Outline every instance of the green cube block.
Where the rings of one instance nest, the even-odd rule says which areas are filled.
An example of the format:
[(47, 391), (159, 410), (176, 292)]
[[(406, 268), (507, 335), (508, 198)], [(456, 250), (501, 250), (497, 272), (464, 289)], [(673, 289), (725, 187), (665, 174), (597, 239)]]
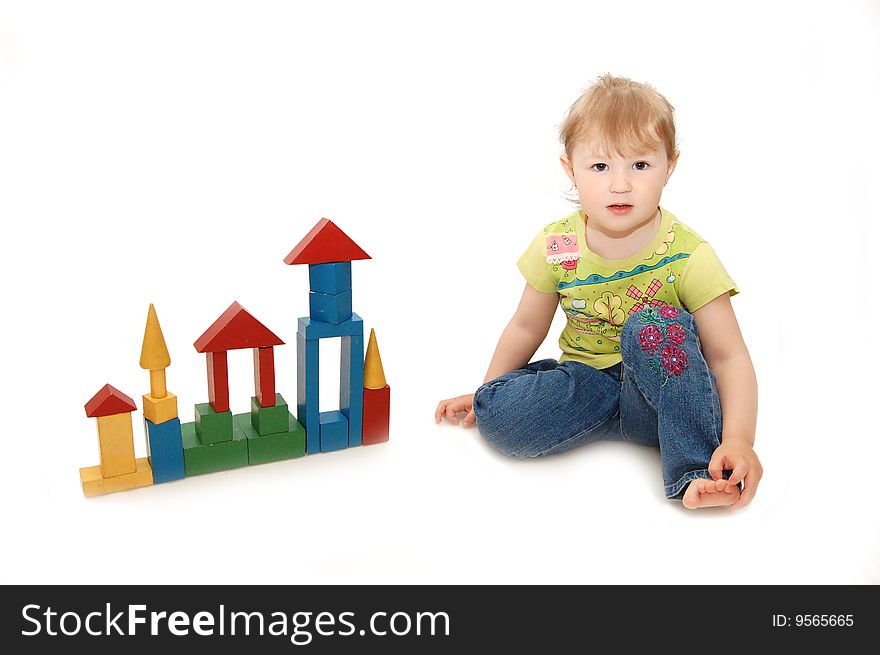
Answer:
[(210, 403), (195, 404), (195, 419), (194, 424), (197, 437), (200, 443), (204, 445), (225, 442), (233, 440), (233, 416), (231, 411), (219, 413), (214, 410)]
[(261, 436), (278, 433), (283, 433), (289, 431), (289, 423), (288, 418), (289, 412), (288, 405), (280, 393), (276, 393), (276, 404), (271, 407), (261, 407), (256, 397), (251, 397), (251, 409), (250, 422), (256, 432)]
[(200, 444), (196, 431), (196, 426), (194, 422), (181, 424), (181, 432), (183, 447), (186, 477), (247, 466), (249, 462), (248, 451), (248, 441), (244, 433), (239, 429), (234, 429), (232, 439), (228, 441), (210, 444)]
[(248, 443), (249, 464), (254, 465), (294, 458), (305, 455), (306, 445), (305, 430), (292, 414), (288, 413), (288, 427), (286, 431), (267, 435), (259, 435), (251, 424), (251, 415), (245, 413), (234, 416), (235, 427), (246, 435)]

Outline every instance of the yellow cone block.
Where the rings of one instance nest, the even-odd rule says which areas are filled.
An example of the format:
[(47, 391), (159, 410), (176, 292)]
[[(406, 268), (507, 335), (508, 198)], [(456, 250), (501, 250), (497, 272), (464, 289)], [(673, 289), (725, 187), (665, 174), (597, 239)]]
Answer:
[[(155, 424), (161, 423), (177, 417), (177, 404), (176, 397), (167, 392), (165, 370), (171, 363), (170, 357), (153, 304), (150, 303), (140, 358), (140, 364), (141, 368), (150, 370), (150, 393), (143, 396), (145, 417)], [(173, 397), (173, 400), (163, 403), (169, 396)]]
[(387, 384), (374, 330), (372, 328), (365, 357), (364, 372), (364, 389), (383, 389)]
[(168, 367), (171, 362), (170, 357), (153, 304), (149, 305), (148, 316), (142, 346), (140, 361), (140, 367), (151, 371), (162, 370)]
[(167, 392), (163, 398), (156, 398), (149, 394), (142, 395), (143, 405), (143, 416), (155, 424), (163, 423), (178, 417), (177, 395)]
[(90, 497), (115, 492), (153, 485), (153, 480), (151, 467), (147, 458), (137, 458), (136, 463), (136, 470), (131, 473), (109, 477), (102, 477), (100, 465), (80, 469), (80, 475), (83, 492), (86, 497)]
[(126, 412), (114, 415), (97, 417), (97, 424), (101, 462), (100, 466), (102, 477), (106, 478), (136, 472), (131, 412)]

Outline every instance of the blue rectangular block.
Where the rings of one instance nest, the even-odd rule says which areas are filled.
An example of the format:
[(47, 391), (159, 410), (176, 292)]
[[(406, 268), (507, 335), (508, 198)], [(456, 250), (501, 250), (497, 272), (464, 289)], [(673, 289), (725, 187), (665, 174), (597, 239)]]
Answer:
[(310, 318), (327, 323), (339, 324), (352, 318), (352, 292), (350, 289), (338, 294), (330, 294), (311, 291), (309, 295)]
[(308, 340), (315, 340), (323, 338), (336, 337), (341, 337), (360, 334), (363, 335), (363, 320), (358, 314), (352, 313), (351, 319), (340, 323), (336, 324), (315, 320), (309, 317), (301, 317), (298, 321), (298, 334), (303, 336)]
[(315, 264), (309, 265), (309, 272), (310, 290), (330, 294), (337, 294), (352, 289), (351, 262), (333, 262), (335, 263)]
[(175, 418), (156, 425), (146, 418), (144, 420), (146, 436), (147, 454), (152, 470), (154, 484), (181, 479), (185, 477), (185, 470), (181, 431), (181, 424), (179, 418)]
[(308, 340), (301, 334), (297, 334), (297, 419), (306, 428), (306, 454), (314, 454), (320, 452), (319, 397), (319, 340)]
[(347, 418), (339, 411), (330, 411), (320, 413), (320, 428), (321, 452), (325, 452), (343, 449), (348, 446), (348, 435), (349, 431)]
[(363, 333), (341, 338), (340, 385), (340, 410), (348, 419), (349, 430), (348, 443), (350, 447), (362, 445), (364, 366), (364, 354)]

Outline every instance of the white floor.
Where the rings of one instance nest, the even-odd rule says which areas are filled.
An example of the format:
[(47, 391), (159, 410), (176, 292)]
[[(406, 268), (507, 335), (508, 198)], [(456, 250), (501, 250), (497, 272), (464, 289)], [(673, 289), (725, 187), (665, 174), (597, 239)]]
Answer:
[[(880, 540), (872, 494), (873, 476), (851, 474), (857, 468), (829, 448), (818, 448), (803, 421), (764, 420), (758, 451), (767, 470), (754, 503), (742, 510), (686, 510), (662, 497), (658, 451), (627, 444), (600, 442), (557, 456), (522, 462), (501, 457), (485, 445), (474, 430), (432, 425), (432, 402), (417, 388), (394, 389), (393, 438), (389, 443), (210, 475), (86, 500), (78, 490), (77, 466), (98, 463), (94, 433), (80, 407), (73, 407), (76, 428), (53, 434), (69, 444), (53, 454), (28, 450), (28, 460), (43, 456), (50, 469), (6, 466), (5, 478), (16, 495), (5, 495), (13, 529), (5, 540), (2, 578), (7, 582), (447, 583), (880, 583)], [(845, 440), (861, 427), (843, 420), (827, 439)], [(868, 463), (877, 455), (876, 442), (865, 453)], [(821, 423), (823, 416), (812, 413), (810, 422)]]

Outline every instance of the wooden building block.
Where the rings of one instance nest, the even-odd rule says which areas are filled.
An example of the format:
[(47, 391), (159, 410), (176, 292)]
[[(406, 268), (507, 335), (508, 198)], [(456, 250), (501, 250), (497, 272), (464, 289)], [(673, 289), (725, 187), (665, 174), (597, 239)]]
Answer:
[(334, 262), (343, 262), (355, 260), (370, 259), (369, 255), (329, 219), (323, 217), (285, 258), (284, 262), (291, 265), (300, 264), (318, 264)]
[(274, 405), (276, 399), (275, 384), (275, 376), (273, 347), (262, 347), (253, 349), (254, 367), (254, 376), (256, 396), (261, 407), (270, 407)]
[(314, 320), (309, 317), (302, 317), (298, 319), (298, 334), (302, 335), (308, 340), (313, 340), (331, 337), (339, 337), (363, 334), (363, 320), (358, 314), (352, 313), (351, 319), (335, 324)]
[(229, 411), (228, 368), (226, 351), (219, 352), (207, 352), (207, 370), (208, 380), (209, 402), (216, 412), (221, 413)]
[(86, 404), (85, 409), (87, 417), (95, 417), (106, 416), (135, 411), (137, 408), (133, 401), (130, 397), (111, 385), (106, 383)]
[(230, 350), (275, 346), (285, 344), (282, 340), (256, 319), (244, 308), (237, 302), (233, 302), (225, 311), (197, 340), (194, 344), (197, 352), (224, 352)]
[(135, 454), (134, 450), (132, 420), (131, 413), (127, 412), (113, 415), (97, 417), (97, 424), (101, 464), (101, 477), (107, 478), (136, 472)]
[(309, 271), (310, 291), (332, 294), (338, 294), (352, 289), (351, 261), (309, 265)]
[(335, 324), (339, 324), (352, 318), (352, 291), (348, 290), (337, 294), (330, 294), (311, 291), (309, 295), (310, 317), (312, 320)]
[(199, 442), (203, 444), (211, 444), (229, 441), (233, 439), (233, 423), (231, 411), (215, 412), (210, 403), (195, 404), (195, 429)]
[(306, 432), (308, 454), (314, 454), (321, 451), (319, 416), (319, 343), (318, 339), (308, 340), (301, 334), (297, 334), (297, 417), (300, 423), (304, 425)]
[(361, 445), (362, 441), (364, 360), (363, 334), (342, 337), (341, 342), (340, 379), (340, 411), (348, 420), (348, 446), (353, 447)]
[(369, 341), (365, 358), (364, 369), (364, 387), (368, 389), (381, 389), (385, 387), (387, 383), (375, 334), (375, 330), (371, 329)]
[(340, 411), (320, 412), (320, 432), (321, 452), (333, 451), (343, 449), (348, 447), (348, 435), (349, 431), (348, 420)]
[(149, 306), (140, 359), (140, 367), (149, 370), (164, 370), (170, 365), (171, 360), (157, 316), (154, 306), (151, 302)]
[(306, 434), (304, 429), (291, 413), (287, 412), (288, 423), (285, 430), (274, 434), (262, 435), (258, 434), (251, 423), (251, 416), (247, 413), (235, 415), (234, 420), (236, 425), (245, 435), (248, 441), (248, 456), (250, 465), (256, 465), (304, 456), (306, 448)]
[(386, 385), (383, 389), (364, 389), (363, 412), (363, 434), (362, 445), (369, 445), (389, 441), (390, 405), (390, 386)]
[(261, 407), (256, 397), (251, 397), (251, 424), (253, 428), (261, 436), (282, 432), (288, 431), (288, 423), (289, 409), (287, 404), (282, 395), (277, 393), (273, 405), (268, 407)]
[(239, 428), (234, 429), (233, 440), (211, 444), (201, 444), (196, 434), (195, 422), (182, 424), (181, 429), (186, 477), (247, 466), (248, 464), (248, 443), (245, 435)]
[(94, 466), (80, 469), (80, 475), (83, 492), (86, 497), (90, 497), (152, 485), (153, 481), (151, 468), (147, 458), (137, 458), (136, 463), (136, 468), (134, 472), (107, 478), (101, 476), (101, 466)]
[(147, 440), (147, 452), (153, 476), (153, 483), (157, 484), (184, 478), (185, 473), (180, 420), (176, 418), (157, 424), (144, 417), (144, 424)]
[(143, 406), (143, 414), (145, 418), (158, 425), (179, 417), (178, 412), (177, 395), (166, 391), (166, 395), (162, 398), (155, 398), (149, 394), (144, 394), (142, 398)]
[(150, 303), (140, 358), (140, 364), (141, 368), (150, 370), (151, 389), (149, 394), (156, 399), (164, 398), (167, 392), (166, 387), (165, 370), (171, 363), (170, 357), (153, 304)]

